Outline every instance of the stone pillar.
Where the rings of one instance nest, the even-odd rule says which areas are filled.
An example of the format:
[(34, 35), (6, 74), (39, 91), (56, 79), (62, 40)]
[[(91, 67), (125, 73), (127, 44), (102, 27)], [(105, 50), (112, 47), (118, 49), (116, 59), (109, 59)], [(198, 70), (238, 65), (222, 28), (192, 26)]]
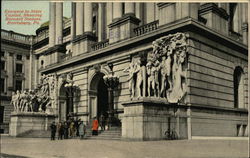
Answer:
[(103, 3), (98, 3), (98, 42), (102, 41), (106, 38), (105, 33), (106, 33), (105, 29), (106, 31), (105, 24), (105, 4)]
[(56, 42), (55, 40), (56, 45), (58, 45), (62, 44), (63, 40), (63, 2), (56, 2), (56, 39), (55, 37)]
[(135, 3), (127, 2), (125, 4), (125, 14), (135, 14)]
[(14, 64), (15, 66), (14, 61), (15, 61), (14, 58), (14, 54), (10, 52), (8, 52), (7, 60), (7, 64), (8, 72), (7, 70), (8, 76), (8, 80), (7, 85), (8, 83), (7, 89), (11, 89), (14, 90), (14, 80), (13, 82), (14, 74), (14, 66), (15, 68)]
[(76, 53), (75, 46), (73, 43), (74, 38), (75, 40), (76, 32), (76, 4), (75, 2), (71, 2), (71, 46), (72, 56)]
[(154, 21), (155, 19), (155, 13), (154, 15), (155, 11), (155, 7), (154, 3), (150, 2), (145, 4), (146, 6), (146, 23), (149, 23)]
[(78, 35), (82, 35), (84, 31), (84, 3), (82, 2), (77, 2), (76, 5), (76, 19), (77, 17), (76, 24), (76, 36)]
[(240, 4), (242, 5), (242, 15), (243, 15), (242, 19), (243, 17), (242, 22), (242, 30), (243, 42), (246, 46), (248, 43), (248, 5), (249, 4), (245, 3)]
[(106, 5), (106, 26), (107, 34), (107, 38), (109, 38), (109, 35), (110, 33), (108, 25), (112, 23), (113, 17), (113, 3), (109, 2), (107, 2)]
[(55, 13), (56, 7), (55, 2), (50, 2), (50, 13), (49, 17), (50, 15), (49, 20), (50, 18), (49, 22), (50, 20), (49, 25), (49, 47), (53, 47), (55, 44)]
[(187, 110), (187, 129), (188, 139), (191, 140), (192, 138), (192, 131), (191, 118), (191, 111), (190, 106)]
[(33, 76), (34, 76), (33, 72), (34, 68), (34, 64), (33, 59), (34, 61), (33, 57), (34, 59), (33, 54), (33, 37), (32, 36), (30, 37), (31, 41), (30, 52), (29, 67), (29, 90), (33, 89)]
[(93, 16), (92, 3), (89, 2), (85, 2), (84, 9), (84, 14), (85, 18), (84, 25), (84, 32), (92, 32), (93, 30), (92, 31), (93, 27)]
[(71, 40), (75, 38), (76, 34), (76, 4), (77, 3), (73, 2), (70, 4), (72, 5), (71, 8), (71, 15), (72, 13), (71, 18)]
[(137, 18), (141, 20), (140, 25), (143, 25), (144, 23), (143, 19), (144, 21), (143, 10), (144, 4), (142, 3), (136, 3), (136, 7), (135, 12)]
[(122, 17), (122, 3), (120, 2), (114, 2), (113, 5), (113, 19), (116, 19)]

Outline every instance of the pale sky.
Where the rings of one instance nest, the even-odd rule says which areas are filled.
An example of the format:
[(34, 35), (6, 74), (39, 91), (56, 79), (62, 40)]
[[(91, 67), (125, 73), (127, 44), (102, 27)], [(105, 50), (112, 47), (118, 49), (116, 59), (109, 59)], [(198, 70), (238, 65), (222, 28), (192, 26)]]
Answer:
[[(35, 33), (36, 29), (40, 27), (41, 24), (49, 20), (49, 1), (2, 1), (1, 18), (2, 19), (1, 23), (2, 29), (9, 30), (20, 33), (25, 34), (31, 35), (31, 34), (35, 35)], [(42, 11), (42, 15), (41, 19), (40, 24), (23, 25), (24, 24), (7, 24), (6, 19), (6, 15), (5, 11), (7, 10), (40, 10)], [(63, 15), (66, 17), (70, 17), (71, 15), (71, 2), (64, 2), (63, 9)]]

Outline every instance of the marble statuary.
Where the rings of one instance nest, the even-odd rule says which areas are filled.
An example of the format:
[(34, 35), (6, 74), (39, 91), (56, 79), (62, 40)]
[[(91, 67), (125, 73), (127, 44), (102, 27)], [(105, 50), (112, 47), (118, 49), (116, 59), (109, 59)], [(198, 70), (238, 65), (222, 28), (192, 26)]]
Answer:
[[(147, 90), (147, 97), (159, 97), (166, 98), (169, 103), (177, 103), (182, 100), (186, 93), (186, 76), (187, 58), (186, 60), (187, 52), (187, 39), (185, 34), (181, 33), (176, 33), (165, 36), (153, 41), (152, 45), (153, 49), (151, 53), (150, 51), (147, 56), (146, 70), (147, 82), (146, 86), (147, 87), (142, 87), (142, 66), (138, 58), (133, 58), (128, 68), (123, 71), (129, 73), (129, 88), (131, 96), (131, 99), (135, 98), (136, 91), (138, 95), (137, 98), (141, 97), (141, 89), (146, 88)], [(135, 91), (135, 86), (137, 87)]]
[(18, 113), (21, 112), (45, 112), (47, 108), (51, 107), (52, 101), (51, 96), (54, 96), (50, 94), (54, 91), (54, 77), (52, 76), (42, 75), (40, 80), (40, 84), (38, 86), (35, 90), (30, 90), (29, 92), (25, 91), (23, 91), (20, 93), (21, 92), (17, 90), (15, 94), (15, 92), (12, 93), (12, 98), (11, 103), (14, 107), (14, 111)]

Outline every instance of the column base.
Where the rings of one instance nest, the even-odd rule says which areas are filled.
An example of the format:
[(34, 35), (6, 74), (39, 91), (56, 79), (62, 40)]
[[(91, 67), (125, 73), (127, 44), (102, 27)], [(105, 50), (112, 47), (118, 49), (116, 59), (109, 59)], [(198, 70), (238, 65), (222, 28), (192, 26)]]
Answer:
[(124, 17), (113, 19), (113, 21), (108, 27), (110, 28), (109, 35), (109, 43), (113, 43), (118, 41), (133, 37), (134, 35), (134, 29), (139, 26), (140, 20), (134, 16), (136, 15), (132, 13), (128, 13), (130, 14), (126, 14), (122, 16)]
[(52, 59), (49, 64), (51, 64), (59, 62), (63, 55), (65, 55), (66, 51), (66, 49), (65, 45), (61, 44), (60, 45), (56, 45), (47, 49), (44, 53), (46, 55), (52, 56), (51, 57)]
[(89, 52), (91, 48), (91, 45), (95, 42), (96, 42), (97, 39), (95, 35), (91, 32), (85, 32), (81, 35), (77, 35), (72, 41), (73, 51), (73, 56), (74, 56), (84, 53)]

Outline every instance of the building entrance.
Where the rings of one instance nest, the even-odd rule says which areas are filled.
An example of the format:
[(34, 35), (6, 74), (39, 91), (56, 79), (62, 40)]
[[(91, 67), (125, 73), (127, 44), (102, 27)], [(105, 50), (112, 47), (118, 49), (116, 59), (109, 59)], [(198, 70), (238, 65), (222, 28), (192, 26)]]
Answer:
[(93, 78), (90, 85), (90, 89), (89, 94), (90, 98), (90, 119), (92, 119), (95, 117), (99, 118), (101, 115), (102, 113), (107, 119), (108, 113), (108, 92), (107, 87), (104, 82), (103, 78), (104, 74), (99, 72)]

